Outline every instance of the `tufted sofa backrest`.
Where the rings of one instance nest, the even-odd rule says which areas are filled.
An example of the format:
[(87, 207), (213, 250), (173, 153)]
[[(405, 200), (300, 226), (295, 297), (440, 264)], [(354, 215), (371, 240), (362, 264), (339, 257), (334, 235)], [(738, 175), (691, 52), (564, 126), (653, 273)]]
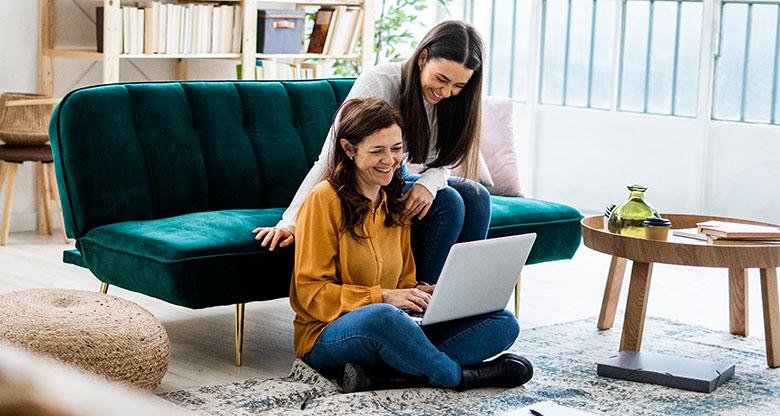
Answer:
[(75, 90), (65, 96), (53, 113), (49, 131), (66, 228), (69, 237), (80, 238), (94, 227), (124, 221), (157, 219), (196, 212), (230, 209), (284, 207), (288, 205), (302, 180), (318, 156), (335, 112), (350, 90), (353, 79), (301, 81), (171, 82), (98, 85)]

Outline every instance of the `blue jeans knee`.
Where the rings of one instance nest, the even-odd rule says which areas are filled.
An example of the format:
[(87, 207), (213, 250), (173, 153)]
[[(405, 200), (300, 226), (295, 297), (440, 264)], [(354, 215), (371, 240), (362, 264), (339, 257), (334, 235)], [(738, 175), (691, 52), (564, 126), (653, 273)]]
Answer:
[(490, 195), (486, 188), (482, 185), (467, 179), (464, 180), (448, 179), (448, 185), (457, 191), (464, 205), (464, 217), (462, 229), (458, 237), (457, 242), (461, 242), (481, 240), (486, 238), (490, 223), (491, 215), (491, 202)]

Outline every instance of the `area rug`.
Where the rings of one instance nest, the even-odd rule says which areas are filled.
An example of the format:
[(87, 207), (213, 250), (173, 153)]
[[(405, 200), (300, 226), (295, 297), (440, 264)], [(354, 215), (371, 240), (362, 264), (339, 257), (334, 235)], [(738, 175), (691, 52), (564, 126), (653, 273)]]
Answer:
[(525, 330), (510, 350), (528, 357), (535, 367), (534, 378), (523, 387), (511, 389), (480, 389), (459, 393), (451, 390), (427, 388), (341, 394), (339, 388), (300, 361), (295, 361), (288, 377), (273, 379), (249, 379), (243, 382), (196, 388), (161, 394), (163, 398), (190, 410), (206, 415), (341, 415), (349, 414), (372, 415), (500, 415), (536, 402), (549, 400), (565, 406), (600, 414), (629, 415), (737, 415), (780, 414), (780, 369), (771, 369), (766, 366), (764, 339), (759, 337), (736, 337), (727, 333), (673, 322), (665, 319), (648, 317), (645, 326), (642, 350), (646, 351), (736, 364), (735, 376), (711, 393), (697, 393), (672, 388), (600, 377), (596, 373), (596, 362), (617, 353), (622, 329), (618, 324), (611, 330), (597, 331), (595, 318)]

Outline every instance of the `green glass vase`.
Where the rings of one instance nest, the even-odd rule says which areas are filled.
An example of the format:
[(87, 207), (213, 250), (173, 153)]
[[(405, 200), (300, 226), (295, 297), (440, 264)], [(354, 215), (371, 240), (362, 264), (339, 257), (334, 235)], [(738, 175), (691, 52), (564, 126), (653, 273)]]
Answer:
[(640, 238), (644, 238), (644, 227), (643, 222), (648, 217), (655, 217), (660, 218), (659, 213), (644, 200), (644, 192), (648, 189), (641, 185), (629, 185), (628, 189), (630, 193), (629, 199), (611, 210), (608, 220), (608, 230), (613, 233)]

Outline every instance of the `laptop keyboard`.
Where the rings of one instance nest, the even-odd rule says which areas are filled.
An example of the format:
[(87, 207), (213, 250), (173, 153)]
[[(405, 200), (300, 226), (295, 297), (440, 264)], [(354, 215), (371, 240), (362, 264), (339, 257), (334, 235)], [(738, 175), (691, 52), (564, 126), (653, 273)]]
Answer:
[(424, 315), (424, 312), (418, 312), (411, 310), (404, 310), (404, 312), (408, 315), (413, 318), (417, 318), (422, 319)]
[(424, 312), (417, 312), (412, 310), (408, 310), (404, 309), (403, 311), (418, 325), (421, 325), (423, 320)]

